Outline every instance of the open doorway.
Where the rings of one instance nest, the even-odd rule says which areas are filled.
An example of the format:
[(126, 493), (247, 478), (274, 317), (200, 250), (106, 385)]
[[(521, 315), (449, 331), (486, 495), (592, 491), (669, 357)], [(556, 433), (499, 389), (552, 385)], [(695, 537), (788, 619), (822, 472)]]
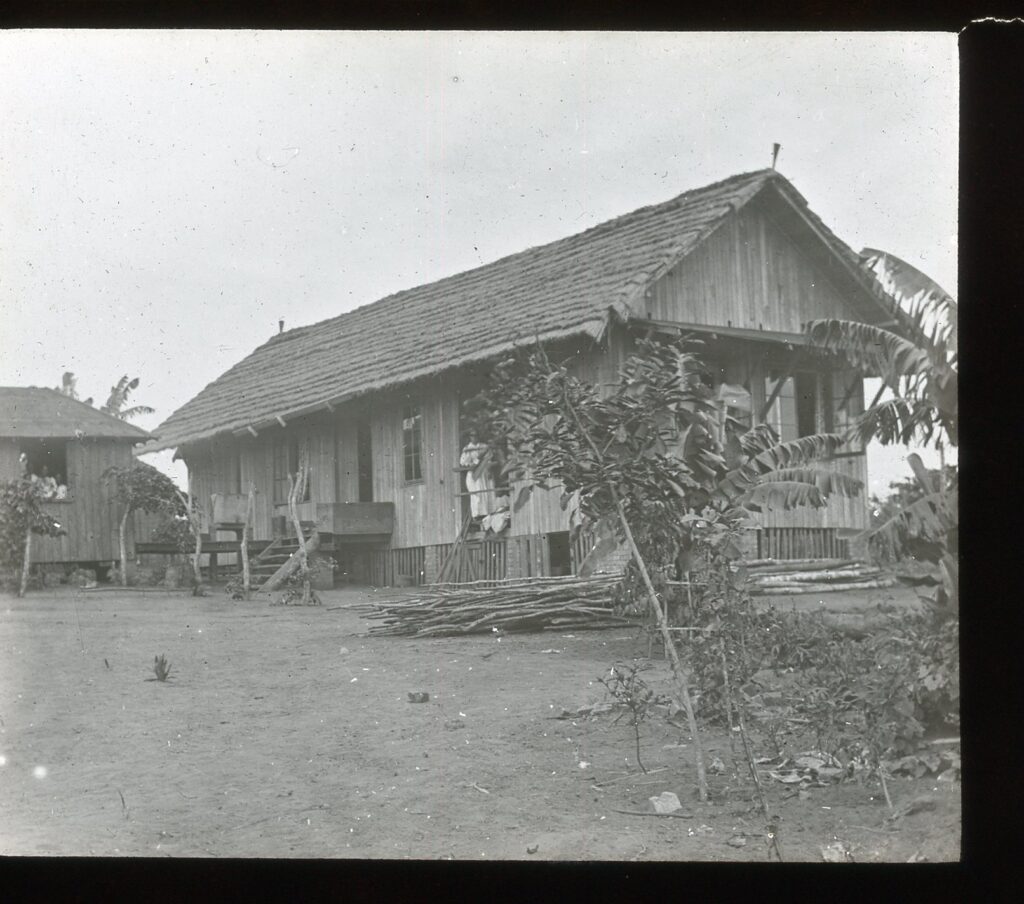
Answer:
[(572, 574), (572, 565), (570, 536), (569, 532), (554, 532), (548, 534), (549, 567), (551, 576), (567, 576)]

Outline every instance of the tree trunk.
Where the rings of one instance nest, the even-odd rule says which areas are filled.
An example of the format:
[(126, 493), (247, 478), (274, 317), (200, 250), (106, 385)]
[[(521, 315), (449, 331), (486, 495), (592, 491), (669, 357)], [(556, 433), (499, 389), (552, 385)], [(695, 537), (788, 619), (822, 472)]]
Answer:
[(26, 532), (26, 538), (21, 578), (18, 595), (20, 597), (24, 597), (27, 590), (31, 561), (32, 531), (30, 527)]
[[(694, 745), (699, 800), (703, 802), (708, 799), (706, 772), (703, 749), (689, 687), (689, 681), (681, 662), (668, 624), (667, 615), (659, 600), (643, 558), (636, 543), (619, 494), (614, 484), (608, 481), (607, 486), (616, 508), (617, 514), (633, 558), (639, 570), (647, 592), (650, 605), (656, 617), (666, 653), (669, 658), (676, 685), (676, 694), (684, 709)], [(604, 458), (576, 411), (568, 394), (564, 393), (564, 402), (584, 439), (599, 462), (603, 462)]]
[(198, 512), (194, 509), (191, 489), (186, 495), (177, 490), (178, 497), (185, 508), (185, 513), (194, 535), (195, 541), (194, 551), (191, 555), (193, 571), (194, 590), (197, 594), (202, 581), (200, 561), (201, 561), (201, 520)]
[(197, 590), (202, 583), (201, 566), (201, 546), (202, 542), (201, 533), (201, 520), (197, 512), (193, 512), (190, 508), (190, 521), (195, 537), (195, 544), (192, 559), (194, 580)]
[(119, 548), (121, 572), (121, 583), (123, 587), (128, 587), (127, 570), (126, 526), (126, 524), (131, 510), (126, 508), (119, 525)]
[(669, 657), (670, 663), (677, 687), (677, 695), (685, 711), (689, 728), (693, 739), (697, 774), (698, 796), (702, 802), (708, 799), (706, 772), (702, 743), (695, 715), (686, 672), (681, 663), (669, 626), (665, 610), (661, 605), (642, 556), (636, 544), (621, 501), (615, 488), (609, 483), (609, 489), (616, 506), (620, 522), (632, 555), (638, 567), (647, 592), (650, 605), (656, 617), (666, 653)]
[(308, 605), (310, 601), (310, 595), (311, 589), (308, 562), (308, 552), (298, 513), (298, 498), (304, 494), (306, 475), (305, 467), (301, 467), (293, 483), (290, 473), (289, 476), (289, 490), (288, 503), (289, 511), (296, 534), (298, 546), (297, 554), (298, 566), (303, 584), (302, 605)]
[(251, 589), (251, 578), (248, 548), (249, 525), (254, 508), (254, 487), (250, 482), (245, 519), (242, 532), (240, 553), (242, 560), (243, 582), (243, 589), (247, 599)]

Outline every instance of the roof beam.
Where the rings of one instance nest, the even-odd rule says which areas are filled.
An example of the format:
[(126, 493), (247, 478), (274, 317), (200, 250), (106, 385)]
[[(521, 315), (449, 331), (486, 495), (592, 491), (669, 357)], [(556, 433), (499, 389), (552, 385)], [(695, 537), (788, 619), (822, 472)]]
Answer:
[(280, 415), (275, 415), (276, 420), (281, 427), (286, 427), (286, 422), (284, 418)]
[(629, 323), (639, 327), (647, 327), (662, 331), (691, 332), (709, 334), (714, 338), (725, 337), (793, 346), (807, 344), (808, 340), (806, 334), (731, 327), (712, 326), (682, 322), (643, 318), (631, 318)]
[(251, 425), (247, 425), (246, 429), (254, 438), (259, 436), (258, 431)]

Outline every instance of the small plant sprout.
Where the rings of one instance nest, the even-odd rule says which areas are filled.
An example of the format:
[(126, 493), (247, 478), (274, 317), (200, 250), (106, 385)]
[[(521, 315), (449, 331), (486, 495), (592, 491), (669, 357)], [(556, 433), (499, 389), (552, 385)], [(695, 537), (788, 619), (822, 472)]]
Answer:
[(617, 665), (611, 668), (607, 677), (597, 679), (619, 703), (626, 707), (626, 711), (619, 718), (628, 713), (630, 717), (630, 723), (634, 730), (637, 760), (638, 765), (644, 774), (648, 771), (642, 762), (640, 750), (640, 724), (649, 716), (651, 707), (663, 700), (644, 682), (639, 673), (648, 667), (635, 663), (629, 667)]
[(168, 680), (171, 676), (171, 667), (164, 654), (162, 654), (154, 657), (154, 663), (153, 670), (157, 681), (164, 682)]

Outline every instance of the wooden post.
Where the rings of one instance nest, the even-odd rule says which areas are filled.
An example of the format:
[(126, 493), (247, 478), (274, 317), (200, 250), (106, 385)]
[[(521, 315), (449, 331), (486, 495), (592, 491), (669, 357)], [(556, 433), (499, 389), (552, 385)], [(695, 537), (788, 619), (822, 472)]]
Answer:
[[(606, 485), (615, 508), (621, 528), (646, 590), (650, 607), (655, 616), (676, 684), (676, 697), (685, 712), (694, 747), (699, 801), (704, 802), (708, 801), (708, 791), (703, 746), (695, 715), (687, 671), (681, 663), (669, 626), (665, 609), (661, 604), (642, 555), (636, 542), (628, 520), (623, 502), (614, 484), (609, 481)], [(598, 461), (603, 463), (604, 458), (576, 411), (567, 393), (564, 394), (564, 401), (574, 420), (578, 429)]]
[(27, 590), (31, 561), (32, 531), (31, 527), (26, 530), (26, 538), (23, 565), (18, 595), (20, 597), (24, 597)]
[(120, 521), (119, 530), (119, 549), (121, 573), (121, 582), (122, 586), (127, 587), (128, 583), (127, 576), (127, 558), (126, 535), (126, 524), (131, 511), (130, 507), (126, 505), (126, 509)]
[(305, 463), (303, 462), (293, 482), (291, 474), (289, 474), (289, 486), (288, 507), (296, 534), (298, 549), (296, 555), (298, 562), (298, 567), (303, 580), (303, 596), (302, 601), (304, 605), (309, 603), (310, 595), (310, 582), (308, 562), (308, 551), (298, 512), (298, 500), (304, 494), (307, 475)]
[(247, 507), (242, 531), (240, 547), (240, 555), (242, 559), (243, 587), (246, 597), (251, 591), (251, 578), (248, 548), (249, 525), (254, 509), (254, 501), (255, 485), (250, 482), (247, 500)]
[(194, 550), (191, 556), (193, 568), (194, 595), (199, 595), (202, 582), (201, 569), (200, 565), (202, 540), (201, 533), (201, 520), (198, 512), (194, 510), (191, 486), (185, 495), (177, 490), (177, 496), (185, 508), (187, 518), (195, 538)]

